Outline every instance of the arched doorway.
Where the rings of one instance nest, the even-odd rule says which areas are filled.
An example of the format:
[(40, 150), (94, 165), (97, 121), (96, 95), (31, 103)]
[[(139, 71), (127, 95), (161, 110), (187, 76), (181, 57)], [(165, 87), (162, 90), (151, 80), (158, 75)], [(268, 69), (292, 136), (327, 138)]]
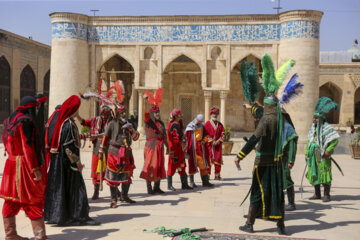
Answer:
[[(100, 67), (100, 71), (98, 73), (98, 81), (101, 77), (106, 84), (106, 90), (113, 86), (114, 86), (116, 80), (122, 80), (124, 84), (125, 90), (125, 98), (123, 104), (126, 108), (129, 114), (129, 105), (132, 94), (132, 92), (134, 81), (134, 69), (130, 63), (125, 59), (119, 55), (115, 55), (108, 60)], [(115, 99), (115, 94), (113, 96)], [(98, 108), (97, 111), (98, 114)]]
[(185, 55), (180, 55), (167, 65), (163, 73), (162, 85), (163, 91), (163, 95), (161, 111), (161, 117), (167, 124), (168, 120), (168, 115), (171, 110), (178, 107), (182, 112), (184, 125), (186, 125), (199, 113), (204, 113), (204, 101), (201, 83), (201, 69), (197, 63)]
[(10, 86), (11, 78), (10, 74), (11, 74), (10, 66), (8, 62), (4, 56), (0, 57), (0, 124), (2, 124), (3, 120), (9, 116), (10, 114)]
[[(50, 81), (50, 69), (45, 75), (43, 81), (43, 94), (48, 97), (49, 100), (50, 95), (49, 91)], [(45, 114), (45, 118), (47, 119), (49, 111), (49, 106), (50, 105), (46, 104)]]
[(324, 96), (328, 97), (338, 104), (338, 110), (332, 110), (327, 114), (325, 115), (328, 123), (333, 124), (338, 124), (339, 122), (341, 98), (342, 98), (342, 90), (337, 86), (331, 82), (328, 82), (320, 87), (319, 94), (319, 98)]
[(354, 118), (354, 123), (356, 124), (360, 124), (360, 88), (357, 88), (355, 92), (354, 99), (354, 109), (355, 107), (354, 111), (355, 115)]
[(35, 75), (32, 69), (28, 64), (22, 71), (20, 77), (20, 99), (24, 97), (25, 96), (34, 96), (36, 93), (36, 82)]
[[(261, 60), (255, 56), (250, 54), (238, 62), (233, 68), (231, 72), (230, 83), (230, 90), (228, 96), (228, 98), (233, 100), (227, 102), (227, 108), (233, 113), (230, 115), (228, 115), (226, 120), (229, 127), (231, 127), (232, 131), (245, 132), (252, 132), (255, 128), (253, 118), (251, 114), (251, 111), (246, 109), (242, 106), (244, 102), (248, 102), (247, 101), (244, 96), (243, 92), (241, 79), (240, 74), (240, 67), (243, 61), (249, 63), (253, 62), (256, 67), (257, 67), (259, 76), (259, 81), (261, 82), (262, 67), (261, 66)], [(263, 104), (264, 94), (262, 87), (258, 99), (259, 103)]]

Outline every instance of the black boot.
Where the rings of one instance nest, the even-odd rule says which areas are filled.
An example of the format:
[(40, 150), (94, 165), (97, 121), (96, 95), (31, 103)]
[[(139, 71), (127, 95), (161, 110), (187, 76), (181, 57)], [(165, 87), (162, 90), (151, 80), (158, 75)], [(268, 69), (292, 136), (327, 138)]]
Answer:
[(202, 186), (205, 187), (212, 187), (215, 185), (211, 183), (209, 181), (209, 175), (201, 175), (202, 182)]
[(284, 209), (287, 211), (292, 211), (296, 210), (296, 207), (294, 202), (295, 200), (295, 193), (293, 185), (291, 188), (285, 189), (287, 190), (288, 204), (286, 208)]
[(121, 193), (118, 187), (117, 189), (117, 195), (121, 202), (122, 201), (124, 201), (121, 199), (122, 197)]
[(121, 193), (122, 197), (122, 201), (124, 201), (128, 203), (135, 203), (137, 202), (133, 200), (128, 197), (128, 193), (130, 186), (130, 184), (125, 184), (123, 183), (122, 185), (122, 189)]
[(321, 197), (320, 184), (314, 186), (315, 190), (315, 194), (311, 197), (308, 199), (312, 200), (321, 199)]
[(148, 194), (152, 194), (151, 195), (155, 194), (153, 190), (151, 185), (151, 181), (147, 180), (146, 179), (147, 190)]
[(279, 235), (287, 235), (285, 231), (284, 219), (280, 219), (279, 221), (278, 219), (277, 226), (277, 230)]
[(156, 181), (154, 184), (154, 188), (153, 189), (154, 193), (162, 194), (165, 192), (161, 190), (160, 187), (160, 180)]
[(99, 191), (100, 185), (98, 184), (94, 184), (94, 192), (92, 198), (92, 200), (96, 200), (99, 199)]
[(189, 176), (190, 180), (190, 187), (194, 188), (199, 187), (195, 184), (194, 179), (194, 175), (191, 175)]
[(111, 197), (111, 201), (110, 208), (115, 208), (119, 207), (117, 205), (117, 187), (110, 187)]
[(280, 209), (282, 217), (282, 218), (277, 221), (277, 230), (279, 235), (286, 235), (285, 228), (285, 223), (284, 225), (285, 218), (284, 220), (285, 216), (285, 204), (286, 203), (282, 202), (280, 208), (282, 209)]
[(172, 182), (172, 176), (167, 176), (168, 188), (168, 190), (172, 191), (176, 191), (177, 190), (173, 187)]
[(188, 185), (187, 179), (187, 175), (186, 174), (184, 175), (180, 175), (181, 182), (182, 186), (181, 188), (184, 190), (192, 190), (193, 188)]
[(249, 210), (247, 217), (247, 220), (244, 226), (240, 226), (239, 229), (242, 231), (250, 233), (254, 233), (253, 227), (255, 220), (257, 212), (257, 207), (253, 205), (250, 205)]
[(331, 185), (326, 184), (322, 185), (324, 186), (324, 193), (323, 202), (327, 202), (331, 201), (330, 194), (330, 189)]

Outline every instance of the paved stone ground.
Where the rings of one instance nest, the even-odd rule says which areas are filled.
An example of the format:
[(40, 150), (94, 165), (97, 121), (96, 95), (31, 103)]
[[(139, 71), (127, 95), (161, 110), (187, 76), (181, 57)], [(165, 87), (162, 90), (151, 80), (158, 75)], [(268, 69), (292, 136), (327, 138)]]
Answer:
[[(185, 227), (197, 228), (202, 227), (210, 228), (217, 232), (228, 233), (241, 233), (238, 229), (239, 225), (243, 225), (245, 221), (243, 215), (247, 213), (249, 199), (241, 208), (239, 206), (250, 186), (254, 154), (249, 155), (242, 163), (242, 171), (237, 171), (233, 162), (234, 156), (225, 156), (222, 174), (224, 181), (218, 182), (213, 181), (217, 187), (210, 189), (200, 187), (193, 191), (184, 191), (180, 190), (162, 195), (150, 196), (146, 194), (145, 181), (138, 178), (143, 164), (142, 151), (136, 149), (134, 153), (137, 167), (135, 174), (134, 183), (130, 189), (130, 197), (138, 202), (132, 205), (121, 203), (117, 209), (109, 209), (109, 190), (106, 184), (100, 200), (94, 201), (90, 200), (90, 216), (101, 222), (102, 226), (88, 227), (58, 227), (47, 225), (47, 233), (51, 239), (148, 239), (164, 239), (154, 233), (143, 233), (142, 229), (152, 229), (159, 226), (178, 229)], [(345, 173), (344, 178), (335, 167), (333, 171), (332, 201), (324, 204), (321, 200), (313, 201), (306, 200), (313, 194), (313, 188), (304, 179), (304, 187), (303, 200), (299, 191), (300, 183), (305, 164), (303, 155), (298, 155), (296, 164), (293, 170), (293, 176), (296, 186), (296, 197), (297, 211), (286, 213), (286, 229), (291, 237), (317, 238), (324, 239), (359, 239), (360, 229), (360, 160), (351, 159), (349, 155), (334, 155)], [(276, 222), (257, 220), (254, 227), (256, 234), (277, 236)], [(17, 229), (22, 236), (33, 237), (29, 221), (21, 211), (17, 218)], [(93, 189), (90, 178), (90, 152), (84, 152), (81, 157), (86, 166), (83, 173), (87, 187), (89, 197), (91, 197)], [(5, 160), (2, 149), (0, 149), (0, 178), (1, 178)], [(174, 176), (174, 188), (180, 188), (179, 176)], [(4, 239), (4, 233), (2, 224), (0, 224), (0, 239)], [(195, 175), (197, 184), (201, 185), (200, 176)], [(166, 181), (162, 182), (162, 189), (166, 190)], [(0, 200), (1, 209), (4, 200)]]

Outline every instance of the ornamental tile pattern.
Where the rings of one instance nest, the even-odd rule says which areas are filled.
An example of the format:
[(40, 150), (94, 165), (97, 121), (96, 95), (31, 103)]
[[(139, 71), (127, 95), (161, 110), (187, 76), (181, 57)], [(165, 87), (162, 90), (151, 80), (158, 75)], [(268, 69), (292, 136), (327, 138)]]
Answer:
[(319, 38), (319, 23), (314, 21), (292, 21), (280, 24), (258, 24), (236, 25), (183, 25), (161, 26), (154, 25), (150, 26), (89, 26), (77, 23), (66, 23), (58, 22), (52, 24), (52, 39), (76, 39), (91, 42), (96, 42), (100, 41), (105, 42), (236, 42), (259, 41), (279, 41), (280, 39), (301, 38)]

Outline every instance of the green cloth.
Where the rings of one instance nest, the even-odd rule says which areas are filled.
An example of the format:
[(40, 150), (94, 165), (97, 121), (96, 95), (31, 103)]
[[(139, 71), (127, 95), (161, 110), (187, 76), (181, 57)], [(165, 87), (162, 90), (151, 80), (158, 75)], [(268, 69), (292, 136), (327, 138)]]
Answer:
[(159, 227), (158, 227), (152, 230), (148, 230), (144, 229), (143, 232), (154, 232), (160, 234), (158, 235), (163, 235), (164, 239), (166, 237), (174, 237), (174, 233), (181, 231), (182, 232), (181, 237), (182, 240), (200, 240), (200, 237), (198, 236), (192, 235), (191, 229), (189, 228), (183, 228), (179, 230), (171, 229), (167, 229), (163, 226)]
[(294, 183), (291, 177), (291, 172), (288, 166), (289, 163), (294, 163), (296, 158), (298, 136), (295, 130), (291, 124), (286, 121), (285, 120), (284, 127), (284, 128), (282, 136), (282, 146), (283, 156), (281, 160), (282, 161), (283, 175), (283, 189), (287, 189), (291, 187), (293, 187)]
[[(307, 179), (308, 179), (310, 184), (312, 185), (325, 184), (331, 185), (332, 178), (332, 174), (331, 159), (326, 159), (322, 157), (320, 148), (317, 144), (316, 142), (312, 142), (308, 144), (307, 159), (308, 171), (306, 174)], [(336, 139), (332, 141), (326, 149), (326, 151), (329, 150), (329, 153), (332, 153), (338, 142), (338, 139)]]
[(309, 130), (306, 151), (308, 170), (306, 176), (309, 181), (311, 185), (326, 184), (330, 185), (332, 180), (331, 163), (331, 159), (327, 159), (323, 158), (325, 151), (327, 151), (332, 154), (338, 142), (339, 135), (332, 126), (325, 122), (321, 118), (316, 125), (313, 122), (311, 129)]
[(284, 155), (282, 159), (283, 175), (283, 188), (284, 190), (290, 188), (294, 186), (294, 183), (291, 177), (291, 171), (288, 166), (289, 163), (293, 163), (295, 162), (297, 147), (297, 138), (288, 143), (284, 151)]
[(308, 139), (309, 143), (314, 142), (316, 142), (319, 147), (321, 151), (321, 156), (323, 156), (326, 149), (332, 141), (339, 138), (340, 137), (336, 130), (329, 124), (326, 122), (322, 123), (323, 119), (319, 119), (317, 124), (315, 125), (313, 122), (312, 126), (309, 131), (308, 135)]
[(265, 219), (269, 218), (274, 219), (279, 219), (283, 218), (281, 210), (284, 203), (284, 196), (282, 184), (283, 184), (282, 177), (282, 171), (281, 166), (259, 166), (255, 165), (253, 173), (250, 202), (252, 206), (256, 207), (259, 209), (257, 213), (258, 216)]

